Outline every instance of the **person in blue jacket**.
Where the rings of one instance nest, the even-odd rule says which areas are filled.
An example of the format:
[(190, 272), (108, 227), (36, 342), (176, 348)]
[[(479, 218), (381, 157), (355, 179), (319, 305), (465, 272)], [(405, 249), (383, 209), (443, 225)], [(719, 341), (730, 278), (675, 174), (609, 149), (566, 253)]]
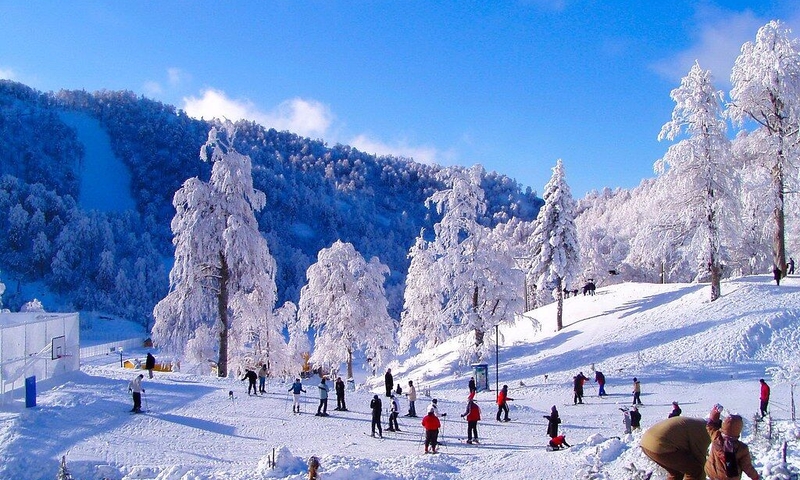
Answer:
[(293, 396), (293, 413), (300, 413), (300, 400), (301, 392), (303, 393), (307, 392), (303, 388), (300, 378), (296, 378), (295, 382), (292, 385), (287, 391), (292, 392)]

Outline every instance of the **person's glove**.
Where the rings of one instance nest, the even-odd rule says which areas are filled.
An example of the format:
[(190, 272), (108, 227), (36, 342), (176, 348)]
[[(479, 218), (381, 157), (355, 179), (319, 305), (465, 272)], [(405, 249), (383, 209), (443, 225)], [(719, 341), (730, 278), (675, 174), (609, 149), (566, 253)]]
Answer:
[(466, 416), (463, 414), (461, 414), (461, 418), (464, 418)]

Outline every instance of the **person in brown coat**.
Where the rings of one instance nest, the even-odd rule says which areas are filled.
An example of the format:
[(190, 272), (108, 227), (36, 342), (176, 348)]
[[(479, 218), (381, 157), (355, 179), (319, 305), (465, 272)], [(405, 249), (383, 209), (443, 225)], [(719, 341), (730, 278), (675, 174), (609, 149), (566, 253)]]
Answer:
[(748, 446), (739, 440), (743, 427), (743, 418), (738, 415), (729, 415), (721, 423), (719, 420), (721, 412), (716, 406), (712, 410), (706, 427), (711, 440), (711, 452), (705, 464), (705, 472), (711, 480), (720, 480), (741, 479), (742, 471), (752, 480), (759, 480), (760, 476), (753, 466), (750, 452)]
[(706, 461), (706, 454), (711, 441), (706, 426), (706, 421), (701, 419), (679, 416), (666, 419), (650, 427), (642, 436), (640, 444), (642, 451), (652, 460), (667, 471), (667, 480), (705, 480), (704, 466)]

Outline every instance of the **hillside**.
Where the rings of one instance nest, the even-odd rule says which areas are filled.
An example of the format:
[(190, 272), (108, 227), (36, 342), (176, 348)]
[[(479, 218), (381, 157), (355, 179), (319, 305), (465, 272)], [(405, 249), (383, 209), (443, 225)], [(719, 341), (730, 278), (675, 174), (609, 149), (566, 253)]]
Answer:
[[(238, 378), (223, 379), (182, 373), (158, 374), (154, 380), (145, 379), (147, 414), (131, 416), (127, 382), (135, 372), (119, 368), (115, 360), (103, 357), (91, 360), (61, 386), (40, 393), (38, 409), (23, 410), (18, 401), (4, 410), (0, 435), (0, 478), (53, 478), (62, 454), (76, 479), (304, 479), (304, 461), (311, 455), (320, 456), (325, 479), (484, 479), (499, 476), (512, 480), (589, 478), (589, 470), (600, 471), (591, 478), (634, 479), (626, 469), (632, 463), (644, 471), (655, 467), (637, 449), (641, 432), (624, 435), (619, 407), (630, 404), (632, 377), (642, 380), (643, 429), (667, 417), (673, 400), (681, 403), (683, 415), (703, 417), (717, 401), (747, 419), (743, 439), (751, 445), (757, 469), (768, 479), (789, 478), (778, 474), (779, 441), (771, 447), (761, 432), (754, 435), (752, 418), (758, 407), (758, 378), (766, 378), (772, 385), (771, 412), (777, 438), (789, 440), (788, 455), (796, 474), (800, 469), (800, 430), (790, 422), (788, 385), (771, 381), (764, 368), (796, 360), (800, 353), (800, 277), (790, 277), (778, 288), (764, 275), (724, 282), (722, 299), (709, 304), (703, 284), (623, 284), (597, 290), (597, 295), (572, 297), (565, 302), (566, 328), (555, 333), (552, 306), (530, 312), (513, 327), (501, 327), (499, 382), (510, 386), (512, 423), (494, 422), (494, 392), (480, 392), (476, 398), (484, 411), (479, 426), (480, 446), (461, 443), (466, 427), (458, 415), (463, 412), (469, 368), (458, 365), (453, 341), (393, 365), (395, 381), (403, 385), (410, 379), (439, 400), (444, 417), (442, 455), (421, 455), (419, 419), (400, 418), (401, 432), (374, 439), (369, 437), (369, 398), (383, 390), (382, 375), (358, 374), (359, 389), (347, 395), (348, 412), (336, 412), (330, 405), (328, 418), (315, 417), (317, 379), (306, 380), (305, 414), (291, 415), (286, 383), (273, 379), (265, 396), (249, 397)], [(598, 398), (592, 383), (587, 384), (586, 405), (572, 406), (572, 377), (581, 371), (590, 376), (593, 367), (606, 373), (608, 397)], [(554, 404), (561, 411), (562, 429), (573, 447), (560, 453), (547, 452), (544, 416)], [(278, 448), (278, 468), (269, 469), (267, 458)], [(494, 389), (494, 358), (490, 358), (490, 385)], [(429, 397), (417, 401), (418, 411), (425, 411)], [(665, 478), (658, 469), (652, 479)]]
[[(188, 177), (208, 178), (211, 166), (199, 160), (199, 150), (214, 122), (192, 119), (179, 109), (126, 92), (63, 91), (45, 94), (18, 83), (1, 80), (0, 91), (0, 278), (15, 278), (24, 283), (41, 281), (65, 299), (58, 305), (44, 305), (49, 309), (100, 310), (150, 325), (153, 307), (165, 294), (172, 251), (170, 223), (175, 213), (172, 201), (174, 193)], [(242, 121), (237, 123), (236, 149), (252, 158), (254, 186), (267, 195), (267, 206), (255, 215), (277, 263), (277, 282), (280, 300), (297, 300), (308, 268), (319, 252), (337, 240), (349, 242), (366, 258), (376, 256), (392, 270), (386, 286), (393, 315), (399, 316), (409, 248), (424, 226), (429, 229), (436, 219), (423, 203), (432, 193), (445, 187), (450, 169), (417, 163), (409, 159), (369, 155), (345, 145), (328, 146), (322, 142)], [(481, 222), (490, 226), (517, 218), (527, 221), (535, 218), (542, 201), (511, 178), (495, 172), (483, 172), (482, 184), (489, 206)], [(12, 310), (30, 299), (8, 296), (4, 300)], [(127, 306), (115, 301), (121, 297), (128, 299)]]

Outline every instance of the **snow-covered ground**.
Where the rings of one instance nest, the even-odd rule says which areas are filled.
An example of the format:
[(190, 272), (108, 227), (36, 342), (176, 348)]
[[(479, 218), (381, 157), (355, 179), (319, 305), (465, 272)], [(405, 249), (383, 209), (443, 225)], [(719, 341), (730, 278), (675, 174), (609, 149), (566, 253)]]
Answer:
[[(750, 444), (757, 469), (763, 474), (779, 465), (779, 441), (770, 446), (762, 431), (754, 435), (752, 419), (758, 408), (759, 377), (772, 384), (771, 407), (775, 438), (788, 440), (788, 457), (793, 469), (800, 467), (800, 430), (790, 422), (789, 385), (772, 382), (765, 368), (800, 361), (800, 278), (788, 278), (779, 288), (765, 275), (723, 283), (723, 298), (710, 304), (708, 286), (627, 284), (598, 289), (595, 296), (568, 298), (565, 303), (565, 329), (555, 333), (553, 305), (529, 313), (543, 324), (538, 330), (529, 319), (520, 319), (515, 327), (500, 327), (499, 383), (510, 385), (512, 422), (495, 422), (494, 392), (478, 393), (483, 419), (478, 425), (481, 445), (462, 444), (467, 424), (458, 415), (464, 411), (470, 367), (459, 366), (452, 342), (392, 366), (395, 382), (405, 386), (409, 379), (438, 399), (444, 416), (443, 446), (439, 455), (423, 455), (420, 420), (400, 416), (400, 433), (385, 432), (383, 440), (370, 437), (369, 399), (383, 390), (383, 370), (376, 377), (359, 375), (359, 389), (346, 395), (349, 412), (335, 412), (335, 395), (331, 395), (328, 418), (315, 417), (318, 378), (307, 380), (304, 413), (292, 415), (287, 383), (271, 380), (266, 396), (247, 396), (245, 382), (186, 373), (156, 373), (154, 380), (144, 379), (146, 414), (131, 414), (127, 383), (137, 372), (120, 368), (118, 356), (90, 359), (61, 385), (38, 393), (38, 407), (26, 410), (18, 400), (0, 409), (0, 479), (54, 479), (63, 454), (75, 479), (216, 479), (307, 478), (306, 460), (313, 455), (320, 457), (322, 479), (507, 479), (638, 478), (626, 468), (655, 469), (654, 480), (665, 477), (637, 448), (641, 432), (624, 436), (620, 407), (631, 403), (632, 377), (642, 380), (643, 429), (667, 417), (673, 401), (680, 402), (684, 415), (704, 417), (713, 403), (722, 403), (728, 412), (740, 413), (747, 419), (743, 440)], [(595, 383), (587, 383), (585, 405), (572, 405), (572, 377), (580, 371), (591, 377), (593, 368), (606, 373), (608, 398), (597, 398)], [(545, 416), (555, 404), (563, 420), (561, 428), (573, 448), (548, 453)], [(417, 413), (425, 412), (430, 399), (418, 399)], [(494, 391), (495, 367), (492, 357), (489, 384)], [(274, 469), (268, 465), (274, 450), (278, 463)], [(786, 478), (773, 473), (765, 478)]]

